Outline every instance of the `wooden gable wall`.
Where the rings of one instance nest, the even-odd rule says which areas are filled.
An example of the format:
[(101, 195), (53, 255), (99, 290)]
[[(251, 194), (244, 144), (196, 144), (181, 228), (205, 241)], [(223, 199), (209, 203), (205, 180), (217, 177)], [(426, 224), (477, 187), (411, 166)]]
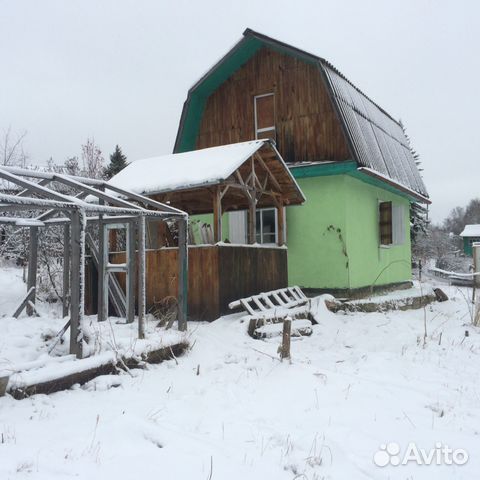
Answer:
[(285, 161), (294, 162), (351, 159), (344, 135), (317, 65), (309, 64), (297, 58), (268, 49), (264, 47), (219, 87), (207, 100), (198, 135), (196, 148), (203, 148), (251, 140), (255, 138), (254, 123), (254, 96), (272, 92), (275, 94), (275, 117), (277, 146)]

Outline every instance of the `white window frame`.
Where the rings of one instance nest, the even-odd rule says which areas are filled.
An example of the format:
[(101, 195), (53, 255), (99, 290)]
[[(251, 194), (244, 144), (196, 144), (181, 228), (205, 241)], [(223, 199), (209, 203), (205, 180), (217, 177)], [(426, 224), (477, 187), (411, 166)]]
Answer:
[(272, 93), (268, 93), (254, 96), (254, 112), (255, 134), (255, 139), (258, 139), (258, 135), (259, 133), (270, 132), (274, 132), (276, 135), (276, 130), (275, 123), (273, 126), (265, 127), (259, 129), (258, 127), (257, 114), (257, 99), (266, 97), (271, 96), (273, 97), (274, 104), (273, 109), (274, 107), (274, 122), (275, 120), (275, 96), (274, 92), (270, 92)]
[[(260, 231), (257, 230), (256, 235), (260, 234), (260, 242), (256, 241), (256, 242), (261, 244), (264, 245), (276, 245), (278, 242), (278, 218), (277, 209), (275, 208), (263, 208), (261, 209), (257, 209), (256, 213), (259, 213), (260, 217)], [(275, 238), (273, 242), (264, 242), (263, 239), (264, 234), (263, 233), (263, 213), (268, 211), (274, 211), (275, 225)]]

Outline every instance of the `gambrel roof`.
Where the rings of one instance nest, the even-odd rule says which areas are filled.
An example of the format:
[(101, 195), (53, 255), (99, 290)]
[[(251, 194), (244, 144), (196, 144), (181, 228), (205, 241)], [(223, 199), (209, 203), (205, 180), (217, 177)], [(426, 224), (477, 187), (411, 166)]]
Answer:
[(285, 54), (294, 56), (317, 66), (324, 80), (346, 137), (352, 157), (364, 172), (372, 172), (379, 179), (393, 183), (417, 194), (420, 201), (428, 202), (428, 193), (413, 157), (408, 140), (404, 133), (402, 125), (355, 86), (331, 64), (324, 59), (254, 31), (246, 29), (242, 39), (190, 89), (183, 110), (175, 144), (174, 152), (182, 152), (195, 149), (195, 141), (206, 100), (229, 76), (244, 64), (262, 47), (267, 47)]

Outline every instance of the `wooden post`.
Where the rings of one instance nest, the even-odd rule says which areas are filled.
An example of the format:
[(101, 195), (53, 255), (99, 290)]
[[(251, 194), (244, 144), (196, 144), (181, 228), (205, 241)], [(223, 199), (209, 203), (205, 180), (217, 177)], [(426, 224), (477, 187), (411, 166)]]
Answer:
[(214, 197), (213, 201), (214, 201), (213, 209), (214, 217), (214, 243), (219, 243), (222, 239), (222, 214), (221, 197), (221, 193), (219, 185), (215, 190)]
[(63, 263), (63, 284), (62, 293), (63, 297), (62, 314), (64, 318), (68, 316), (69, 308), (69, 300), (70, 278), (70, 225), (66, 224), (64, 227), (64, 240)]
[[(28, 267), (27, 288), (28, 292), (33, 288), (34, 293), (32, 295), (31, 299), (31, 303), (35, 304), (36, 292), (37, 275), (38, 255), (38, 227), (30, 227), (29, 232), (30, 232), (29, 253)], [(27, 304), (27, 314), (30, 316), (34, 315), (35, 311), (33, 307), (29, 304)]]
[(145, 299), (146, 291), (146, 281), (145, 277), (146, 273), (145, 264), (145, 217), (141, 215), (138, 219), (138, 296), (138, 335), (139, 339), (145, 339), (145, 309), (146, 297)]
[(277, 214), (278, 236), (278, 245), (281, 246), (285, 245), (286, 241), (285, 228), (285, 210), (283, 204), (280, 202), (276, 209), (277, 210)]
[(178, 327), (180, 331), (187, 331), (188, 302), (188, 243), (187, 239), (188, 225), (188, 218), (186, 217), (178, 220)]
[(135, 293), (134, 289), (135, 283), (135, 222), (132, 221), (127, 224), (127, 237), (126, 260), (127, 265), (126, 282), (126, 307), (127, 315), (126, 322), (130, 323), (134, 322), (135, 312)]
[(290, 358), (290, 350), (291, 328), (291, 320), (288, 316), (283, 323), (283, 329), (282, 344), (280, 350), (280, 355), (281, 359)]
[(70, 328), (70, 354), (75, 354), (78, 358), (82, 358), (82, 345), (83, 337), (81, 327), (84, 315), (84, 299), (85, 277), (85, 270), (84, 266), (85, 250), (84, 217), (84, 213), (77, 210), (72, 213), (71, 228), (71, 274), (70, 317), (71, 321)]
[(252, 244), (256, 243), (256, 201), (254, 196), (250, 196), (249, 199), (248, 222), (248, 244)]
[[(480, 272), (480, 243), (474, 243), (472, 247), (473, 258), (474, 266), (474, 273)], [(480, 296), (477, 291), (475, 302), (476, 302), (475, 307), (475, 314), (473, 324), (476, 326), (480, 326)], [(475, 291), (480, 289), (480, 275), (474, 275), (473, 280), (474, 287), (473, 287)]]
[(99, 218), (98, 227), (99, 244), (98, 253), (98, 263), (97, 267), (98, 275), (98, 285), (97, 318), (99, 322), (107, 320), (108, 314), (108, 294), (105, 298), (105, 282), (108, 282), (106, 271), (106, 264), (105, 260), (108, 250), (108, 245), (105, 241), (105, 225), (103, 222), (102, 218)]

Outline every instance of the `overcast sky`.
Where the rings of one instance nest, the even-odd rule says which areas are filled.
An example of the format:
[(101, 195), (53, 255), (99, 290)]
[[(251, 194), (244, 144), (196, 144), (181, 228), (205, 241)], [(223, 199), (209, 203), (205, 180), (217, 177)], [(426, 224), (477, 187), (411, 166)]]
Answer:
[(402, 119), (424, 166), (424, 178), (433, 202), (431, 213), (434, 221), (441, 221), (454, 206), (466, 204), (472, 197), (480, 197), (480, 95), (480, 1), (438, 1), (413, 0), (391, 1), (309, 1), (305, 0), (273, 1), (221, 1), (73, 0), (0, 0), (0, 132), (10, 126), (14, 132), (28, 131), (25, 144), (32, 163), (45, 164), (50, 156), (60, 164), (69, 156), (80, 155), (80, 144), (93, 135), (107, 157), (118, 142), (130, 160), (171, 152), (183, 103), (189, 87), (240, 38), (244, 28), (249, 27), (326, 58), (368, 95), (396, 118)]

